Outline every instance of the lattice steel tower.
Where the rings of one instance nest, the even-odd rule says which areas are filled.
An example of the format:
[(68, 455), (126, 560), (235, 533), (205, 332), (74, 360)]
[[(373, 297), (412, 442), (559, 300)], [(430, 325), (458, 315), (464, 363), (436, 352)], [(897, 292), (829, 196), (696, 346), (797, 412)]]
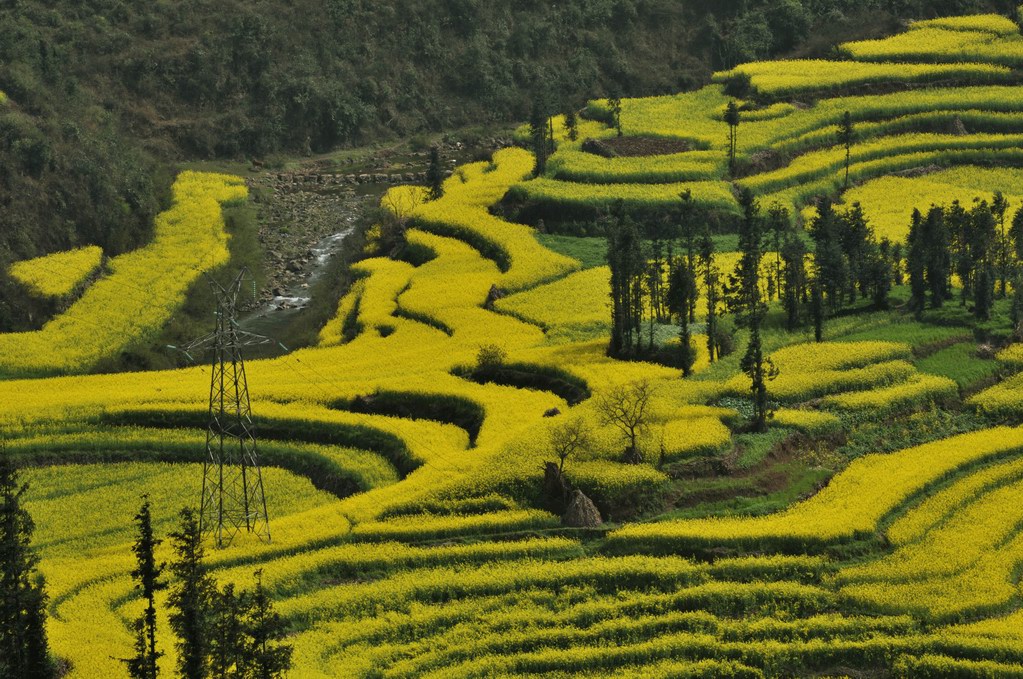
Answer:
[(242, 347), (270, 343), (269, 338), (239, 330), (236, 320), (238, 294), (247, 274), (244, 268), (227, 288), (208, 276), (209, 284), (217, 298), (216, 329), (209, 335), (193, 342), (185, 349), (186, 353), (202, 350), (212, 351), (212, 362), (208, 417), (199, 524), (203, 536), (212, 535), (217, 547), (227, 546), (241, 530), (256, 534), (261, 541), (270, 542), (270, 529), (253, 425)]

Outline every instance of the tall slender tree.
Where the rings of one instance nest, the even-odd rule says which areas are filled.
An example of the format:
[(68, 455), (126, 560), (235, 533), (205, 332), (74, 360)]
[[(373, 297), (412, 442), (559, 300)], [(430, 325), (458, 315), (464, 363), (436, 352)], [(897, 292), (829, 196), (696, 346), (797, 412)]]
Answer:
[(244, 623), (246, 641), (245, 660), (246, 676), (255, 679), (282, 679), (290, 668), (293, 650), (291, 646), (283, 642), (287, 629), (284, 621), (274, 609), (272, 601), (263, 584), (261, 570), (255, 573), (256, 585), (250, 596)]
[(701, 241), (699, 259), (703, 272), (704, 287), (706, 291), (707, 316), (706, 321), (707, 345), (710, 362), (714, 362), (719, 356), (718, 337), (718, 310), (720, 299), (719, 273), (715, 264), (715, 245), (708, 228), (705, 227)]
[(1011, 256), (1011, 249), (1006, 228), (1006, 214), (1009, 207), (1009, 202), (1001, 191), (995, 191), (991, 205), (991, 210), (999, 227), (996, 246), (996, 260), (999, 288), (998, 296), (1003, 299), (1007, 293), (1007, 286)]
[(730, 174), (734, 177), (736, 172), (736, 160), (738, 133), (738, 129), (740, 122), (740, 113), (739, 108), (735, 100), (730, 100), (726, 107), (724, 114), (724, 121), (729, 126), (728, 148), (729, 170)]
[(0, 445), (0, 675), (6, 679), (45, 679), (55, 676), (55, 667), (50, 655), (45, 627), (46, 611), (45, 581), (36, 568), (39, 560), (31, 546), (34, 524), (28, 512), (22, 505), (28, 486), (19, 482), (17, 470), (4, 449)]
[(824, 331), (825, 312), (823, 296), (823, 284), (821, 278), (821, 271), (819, 267), (815, 267), (815, 271), (811, 285), (811, 312), (813, 320), (815, 342), (819, 343), (823, 341)]
[(565, 120), (566, 136), (568, 140), (573, 142), (578, 140), (578, 117), (574, 107), (570, 105), (566, 107), (564, 115)]
[(751, 426), (754, 432), (766, 432), (769, 409), (767, 382), (777, 376), (777, 369), (763, 351), (761, 329), (766, 306), (761, 295), (759, 273), (762, 257), (762, 219), (757, 201), (749, 189), (744, 188), (740, 191), (739, 202), (744, 214), (740, 225), (739, 238), (740, 258), (737, 270), (739, 285), (738, 295), (743, 323), (750, 333), (746, 351), (740, 363), (742, 370), (751, 378), (751, 388), (754, 404), (754, 420)]
[(841, 218), (836, 213), (830, 200), (825, 197), (818, 201), (817, 214), (809, 224), (809, 231), (814, 242), (814, 263), (816, 274), (816, 280), (820, 283), (822, 302), (826, 300), (827, 305), (834, 314), (841, 306), (848, 276), (848, 267), (843, 253), (840, 239), (843, 226)]
[(534, 96), (529, 122), (529, 130), (532, 149), (535, 158), (534, 175), (540, 177), (546, 170), (548, 157), (551, 146), (550, 133), (546, 96), (539, 94)]
[(679, 325), (680, 350), (679, 355), (680, 366), (684, 376), (689, 377), (696, 359), (696, 354), (693, 346), (689, 312), (693, 299), (697, 297), (697, 286), (693, 270), (687, 264), (675, 267), (669, 289), (670, 310), (677, 314)]
[(209, 674), (212, 679), (235, 679), (248, 676), (245, 665), (249, 649), (246, 647), (244, 619), (250, 607), (250, 596), (245, 592), (237, 593), (233, 584), (226, 584), (223, 589), (213, 595), (208, 634)]
[(996, 219), (987, 201), (980, 201), (971, 211), (970, 215), (972, 224), (971, 231), (972, 236), (971, 251), (975, 273), (974, 294), (974, 316), (980, 320), (989, 320), (993, 305), (996, 279), (995, 266), (995, 250), (997, 237), (996, 230)]
[(845, 148), (845, 166), (844, 187), (848, 189), (849, 183), (849, 179), (851, 156), (851, 149), (855, 141), (855, 132), (853, 120), (850, 111), (846, 110), (844, 113), (839, 129), (841, 140)]
[(152, 525), (151, 505), (148, 496), (144, 494), (142, 505), (134, 518), (137, 528), (136, 539), (132, 549), (136, 560), (136, 566), (132, 573), (133, 577), (145, 603), (145, 609), (135, 624), (141, 639), (141, 645), (137, 644), (135, 656), (126, 662), (131, 679), (155, 679), (158, 675), (158, 660), (163, 654), (156, 649), (156, 630), (157, 624), (155, 594), (166, 586), (160, 578), (164, 568), (164, 564), (158, 564), (155, 557), (155, 549), (162, 541), (155, 538)]
[(800, 326), (800, 309), (806, 287), (806, 271), (805, 262), (807, 250), (802, 238), (794, 232), (790, 230), (786, 235), (780, 252), (783, 265), (780, 278), (783, 283), (781, 296), (786, 315), (786, 328), (790, 331), (794, 330)]
[(616, 129), (618, 138), (623, 136), (622, 117), (622, 101), (620, 95), (615, 93), (609, 96), (607, 100), (607, 105), (611, 115), (612, 126)]
[(909, 308), (918, 318), (926, 306), (926, 292), (927, 288), (925, 275), (927, 260), (926, 244), (924, 238), (923, 216), (918, 209), (914, 209), (907, 239), (907, 270), (909, 278), (910, 290)]
[(192, 509), (186, 508), (180, 512), (180, 528), (170, 535), (176, 559), (170, 564), (170, 570), (177, 580), (168, 597), (168, 603), (171, 608), (170, 624), (177, 637), (178, 665), (179, 672), (183, 679), (205, 679), (209, 673), (210, 622), (216, 595), (216, 587), (204, 564), (204, 549), (197, 519)]
[(643, 280), (646, 264), (641, 245), (641, 240), (635, 222), (621, 211), (621, 205), (616, 205), (605, 219), (607, 239), (607, 258), (611, 272), (610, 281), (612, 304), (612, 335), (609, 352), (613, 356), (624, 356), (634, 354), (640, 349), (640, 336), (643, 307)]
[(923, 224), (926, 249), (926, 279), (931, 298), (931, 306), (937, 308), (942, 306), (943, 302), (951, 298), (951, 273), (952, 263), (950, 251), (951, 242), (944, 207), (932, 207), (928, 212)]
[(439, 147), (435, 145), (431, 147), (429, 164), (426, 173), (426, 178), (428, 186), (428, 196), (430, 200), (436, 200), (442, 197), (444, 192), (443, 185), (445, 177)]

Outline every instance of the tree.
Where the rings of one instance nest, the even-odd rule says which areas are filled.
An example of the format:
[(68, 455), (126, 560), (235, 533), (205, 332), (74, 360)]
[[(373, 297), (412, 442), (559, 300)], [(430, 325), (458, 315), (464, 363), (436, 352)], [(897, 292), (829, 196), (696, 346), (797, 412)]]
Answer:
[(245, 671), (248, 650), (245, 643), (244, 618), (250, 605), (250, 596), (246, 592), (236, 593), (233, 584), (227, 584), (222, 591), (214, 593), (210, 614), (208, 635), (209, 675), (214, 679), (225, 679), (250, 676)]
[(1011, 251), (1014, 256), (1013, 273), (1013, 296), (1011, 310), (1011, 319), (1014, 333), (1016, 340), (1023, 339), (1023, 207), (1016, 212), (1008, 233)]
[(944, 301), (951, 298), (951, 289), (950, 285), (951, 267), (950, 246), (944, 208), (932, 205), (922, 223), (922, 237), (925, 254), (925, 279), (927, 288), (930, 294), (930, 303), (933, 308), (940, 308)]
[(430, 154), (430, 160), (426, 173), (426, 177), (428, 188), (428, 196), (430, 200), (436, 200), (442, 197), (444, 192), (443, 184), (445, 175), (440, 155), (440, 151), (438, 146), (434, 145), (431, 149)]
[(247, 614), (244, 621), (244, 630), (247, 638), (245, 646), (244, 665), (247, 671), (246, 676), (256, 679), (282, 679), (290, 668), (293, 649), (290, 645), (282, 643), (286, 633), (286, 623), (275, 610), (262, 581), (262, 571), (255, 571), (256, 584), (251, 596)]
[(734, 177), (736, 170), (736, 161), (737, 143), (738, 127), (740, 123), (740, 114), (738, 106), (735, 100), (730, 100), (726, 107), (724, 115), (724, 120), (729, 126), (728, 148), (729, 168), (730, 174)]
[(565, 120), (566, 135), (568, 140), (573, 142), (578, 140), (578, 119), (576, 111), (573, 107), (569, 106), (565, 112), (564, 116)]
[(821, 289), (822, 304), (825, 299), (832, 312), (837, 311), (841, 306), (848, 276), (848, 268), (841, 244), (841, 232), (844, 226), (843, 221), (835, 211), (830, 200), (825, 197), (818, 201), (817, 214), (809, 225), (809, 231), (814, 242), (814, 260), (817, 280)]
[(155, 679), (158, 674), (158, 660), (163, 654), (156, 649), (156, 616), (155, 593), (165, 588), (165, 583), (159, 580), (165, 566), (156, 562), (154, 551), (161, 541), (155, 538), (152, 526), (151, 506), (148, 497), (144, 495), (142, 504), (134, 519), (137, 525), (137, 537), (132, 549), (136, 559), (136, 566), (131, 575), (141, 593), (146, 606), (142, 614), (136, 622), (136, 628), (142, 641), (141, 645), (136, 644), (136, 655), (127, 662), (129, 674), (133, 679)]
[[(792, 225), (788, 209), (777, 202), (770, 206), (767, 216), (766, 231), (770, 234), (772, 242), (772, 248), (775, 254), (775, 260), (773, 268), (773, 286), (777, 291), (778, 296), (781, 297), (782, 291), (782, 253), (783, 245), (787, 240), (788, 234), (792, 232)], [(769, 293), (768, 299), (772, 298)]]
[(380, 237), (380, 246), (383, 251), (395, 248), (406, 242), (406, 232), (416, 212), (423, 203), (429, 192), (414, 190), (410, 191), (395, 190), (386, 192), (381, 200)]
[(991, 205), (991, 210), (999, 226), (996, 250), (996, 259), (999, 284), (999, 298), (1005, 298), (1007, 291), (1007, 279), (1009, 274), (1010, 248), (1005, 223), (1005, 218), (1009, 203), (1001, 191), (995, 191)]
[(16, 468), (4, 449), (0, 446), (0, 675), (8, 679), (44, 679), (55, 676), (55, 669), (49, 651), (45, 627), (46, 609), (45, 581), (37, 568), (39, 559), (30, 545), (35, 523), (22, 505), (28, 486), (20, 483)]
[(762, 256), (762, 220), (757, 202), (751, 191), (744, 187), (740, 192), (739, 203), (744, 215), (740, 223), (739, 238), (740, 258), (737, 269), (741, 319), (749, 331), (748, 347), (739, 365), (751, 380), (751, 390), (754, 402), (754, 420), (752, 424), (753, 431), (766, 432), (769, 406), (766, 382), (777, 376), (777, 368), (763, 353), (761, 327), (766, 306), (761, 298), (759, 272)]
[(623, 356), (637, 353), (640, 349), (640, 333), (643, 307), (643, 276), (648, 266), (642, 252), (640, 235), (635, 223), (627, 216), (621, 216), (621, 205), (616, 205), (606, 219), (607, 247), (607, 257), (610, 270), (610, 285), (612, 301), (612, 333), (609, 354), (613, 356)]
[(971, 211), (971, 255), (975, 272), (974, 295), (974, 315), (979, 320), (988, 320), (993, 305), (995, 284), (995, 267), (996, 219), (987, 201), (980, 201)]
[(591, 445), (592, 441), (584, 420), (580, 416), (564, 421), (552, 427), (549, 433), (549, 440), (551, 452), (559, 459), (558, 468), (559, 473), (563, 473), (566, 461), (570, 458)]
[(841, 141), (845, 148), (846, 153), (845, 158), (845, 168), (844, 187), (848, 189), (851, 154), (851, 148), (855, 141), (855, 134), (854, 125), (850, 111), (846, 110), (844, 114), (839, 129)]
[(714, 251), (715, 247), (708, 228), (705, 228), (701, 244), (699, 258), (703, 270), (704, 286), (706, 291), (707, 307), (707, 319), (706, 323), (707, 345), (710, 362), (714, 362), (719, 355), (717, 339), (718, 332), (719, 276), (715, 263)]
[(169, 568), (177, 580), (168, 597), (168, 604), (171, 608), (170, 625), (177, 637), (178, 669), (183, 679), (204, 679), (208, 673), (210, 619), (216, 593), (215, 583), (205, 568), (202, 538), (194, 510), (185, 507), (180, 514), (180, 525), (179, 530), (170, 534), (175, 557)]
[(623, 137), (622, 121), (622, 105), (621, 96), (614, 94), (607, 98), (607, 105), (611, 115), (611, 121), (613, 126), (617, 131), (617, 137)]
[(825, 313), (823, 295), (823, 284), (821, 280), (821, 275), (819, 267), (817, 267), (811, 285), (811, 312), (813, 320), (815, 342), (819, 343), (823, 341), (824, 327), (824, 319)]
[(692, 343), (689, 309), (694, 306), (697, 296), (697, 286), (694, 272), (689, 264), (675, 266), (669, 288), (669, 310), (677, 314), (679, 325), (680, 350), (679, 354), (680, 366), (685, 377), (690, 376), (696, 359), (696, 353)]
[(926, 263), (926, 245), (924, 241), (923, 224), (923, 217), (918, 209), (914, 209), (907, 239), (907, 270), (909, 278), (910, 290), (909, 308), (918, 318), (926, 305), (926, 281), (925, 277)]
[(972, 222), (969, 214), (956, 199), (945, 211), (946, 230), (951, 241), (950, 250), (951, 263), (953, 270), (959, 278), (961, 287), (960, 304), (964, 307), (972, 295), (973, 279), (973, 262), (971, 250), (972, 232)]
[(801, 302), (804, 297), (806, 285), (806, 272), (805, 261), (807, 252), (802, 237), (790, 230), (786, 235), (780, 253), (783, 265), (779, 279), (783, 282), (781, 297), (786, 317), (786, 327), (790, 332), (800, 326), (800, 312)]
[(626, 385), (618, 385), (605, 392), (598, 401), (597, 408), (601, 418), (601, 424), (605, 426), (611, 425), (620, 430), (628, 442), (623, 458), (624, 463), (639, 464), (644, 460), (638, 441), (638, 436), (647, 425), (648, 407), (655, 388), (646, 380)]
[(535, 165), (534, 176), (541, 176), (546, 170), (546, 166), (551, 144), (549, 137), (550, 129), (546, 105), (546, 97), (537, 95), (534, 99), (529, 122), (529, 129), (532, 148), (535, 158)]
[[(707, 229), (706, 223), (699, 219), (698, 205), (689, 188), (679, 194), (680, 202), (678, 213), (679, 221), (678, 232), (682, 239), (682, 243), (685, 253), (685, 265), (689, 269), (695, 281), (696, 274), (696, 261), (698, 238), (701, 232)], [(694, 295), (687, 310), (690, 322), (695, 321), (697, 297)]]

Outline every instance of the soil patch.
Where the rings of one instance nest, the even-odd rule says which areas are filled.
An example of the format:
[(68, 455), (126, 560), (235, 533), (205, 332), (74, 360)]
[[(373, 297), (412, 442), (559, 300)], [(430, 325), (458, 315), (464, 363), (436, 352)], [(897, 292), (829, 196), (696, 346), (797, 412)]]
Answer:
[(624, 136), (605, 139), (587, 139), (582, 146), (582, 151), (608, 158), (617, 157), (638, 157), (675, 154), (689, 151), (693, 149), (692, 143), (684, 140), (641, 136)]

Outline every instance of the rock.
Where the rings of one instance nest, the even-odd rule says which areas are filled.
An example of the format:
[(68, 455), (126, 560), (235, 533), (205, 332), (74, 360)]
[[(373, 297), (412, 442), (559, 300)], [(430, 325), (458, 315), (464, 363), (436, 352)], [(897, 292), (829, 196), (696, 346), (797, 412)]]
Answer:
[(379, 173), (375, 175), (374, 179), (376, 183), (387, 183), (388, 179), (388, 175)]
[(579, 489), (572, 492), (571, 500), (561, 520), (563, 526), (578, 528), (593, 528), (601, 526), (603, 522), (598, 510), (592, 501)]
[(367, 183), (371, 181), (372, 181), (372, 179), (371, 175), (367, 174), (362, 174), (358, 175), (358, 182), (361, 183)]
[(585, 139), (581, 146), (581, 151), (607, 158), (612, 158), (617, 155), (614, 150), (599, 140), (593, 139)]

